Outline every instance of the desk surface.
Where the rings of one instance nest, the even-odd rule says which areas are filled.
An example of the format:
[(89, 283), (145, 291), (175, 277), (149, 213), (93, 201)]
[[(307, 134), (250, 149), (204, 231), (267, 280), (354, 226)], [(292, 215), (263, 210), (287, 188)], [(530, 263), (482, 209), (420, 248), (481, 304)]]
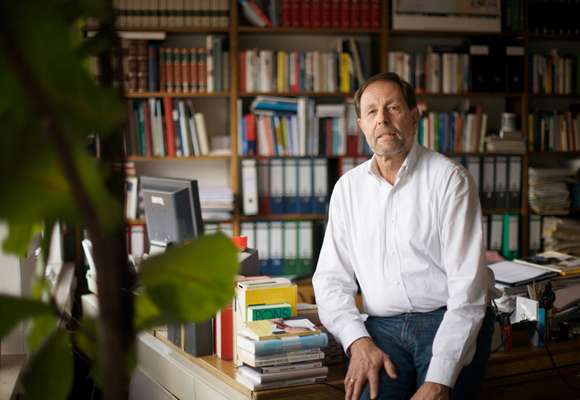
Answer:
[[(224, 361), (214, 356), (209, 356), (197, 358), (188, 356), (191, 360), (222, 380), (225, 384), (235, 388), (248, 398), (261, 400), (270, 399), (332, 399), (341, 398), (344, 394), (343, 380), (344, 376), (344, 369), (343, 365), (330, 366), (327, 384), (318, 384), (266, 390), (253, 392), (235, 380), (235, 367), (231, 361)], [(492, 355), (489, 362), (485, 385), (504, 384), (510, 379), (516, 381), (524, 376), (529, 376), (552, 372), (552, 364), (546, 348), (539, 348), (528, 345), (516, 347), (509, 353), (497, 352)], [(580, 338), (574, 340), (558, 342), (554, 341), (548, 343), (548, 348), (559, 368), (580, 366)]]

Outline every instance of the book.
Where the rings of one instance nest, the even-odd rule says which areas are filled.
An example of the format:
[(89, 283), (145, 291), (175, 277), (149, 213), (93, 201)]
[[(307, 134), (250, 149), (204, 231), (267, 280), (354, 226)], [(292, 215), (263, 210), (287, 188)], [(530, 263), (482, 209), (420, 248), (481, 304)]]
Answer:
[(283, 365), (279, 365), (258, 367), (252, 368), (260, 373), (265, 374), (279, 373), (289, 371), (294, 371), (308, 369), (319, 368), (323, 366), (323, 361), (314, 361), (310, 362), (302, 362), (294, 363)]
[(304, 336), (295, 336), (257, 341), (243, 336), (238, 335), (236, 339), (237, 350), (245, 350), (256, 355), (266, 355), (313, 348), (318, 348), (327, 346), (328, 342), (328, 337), (326, 333), (320, 333)]
[(580, 257), (570, 255), (554, 251), (549, 251), (532, 256), (514, 259), (514, 262), (544, 270), (553, 271), (565, 276), (565, 275), (580, 274)]
[(328, 372), (328, 367), (319, 366), (319, 367), (299, 369), (288, 371), (264, 373), (248, 366), (242, 366), (237, 369), (237, 373), (244, 376), (258, 384), (281, 381), (284, 380), (326, 375)]
[(311, 349), (307, 349), (260, 356), (252, 353), (243, 349), (238, 349), (236, 354), (239, 360), (245, 364), (255, 367), (267, 367), (271, 368), (274, 366), (286, 366), (292, 363), (321, 360), (325, 357), (324, 353), (318, 348), (313, 348)]
[(240, 328), (240, 334), (255, 340), (261, 341), (270, 339), (285, 338), (318, 334), (321, 332), (309, 320), (304, 318), (300, 319), (290, 319), (274, 318), (276, 319), (271, 319), (255, 321), (248, 321)]
[(276, 388), (293, 386), (306, 385), (320, 383), (326, 381), (326, 375), (296, 379), (292, 379), (274, 382), (262, 383), (257, 383), (253, 381), (245, 376), (240, 374), (236, 374), (236, 380), (240, 383), (252, 390), (262, 390)]

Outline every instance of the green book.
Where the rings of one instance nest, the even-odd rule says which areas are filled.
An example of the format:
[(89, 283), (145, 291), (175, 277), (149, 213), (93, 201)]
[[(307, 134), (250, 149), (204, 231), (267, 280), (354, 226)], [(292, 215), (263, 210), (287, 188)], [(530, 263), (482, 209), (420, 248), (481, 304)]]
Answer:
[(292, 308), (290, 304), (286, 303), (280, 303), (276, 304), (270, 304), (252, 305), (247, 307), (247, 311), (248, 321), (254, 321), (271, 319), (278, 318), (290, 318), (292, 313)]

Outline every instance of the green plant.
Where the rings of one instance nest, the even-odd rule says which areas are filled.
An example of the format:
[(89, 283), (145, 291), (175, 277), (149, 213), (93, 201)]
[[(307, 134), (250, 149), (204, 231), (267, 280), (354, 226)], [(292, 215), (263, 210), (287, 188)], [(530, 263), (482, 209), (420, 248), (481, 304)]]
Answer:
[[(111, 2), (107, 1), (43, 0), (0, 1), (0, 194), (0, 219), (8, 223), (11, 232), (3, 245), (4, 251), (23, 255), (34, 234), (44, 230), (41, 260), (46, 258), (53, 225), (57, 221), (86, 226), (93, 242), (97, 264), (100, 316), (98, 320), (82, 319), (73, 333), (66, 329), (63, 313), (49, 294), (49, 289), (41, 274), (33, 298), (28, 299), (0, 295), (0, 338), (8, 333), (18, 322), (30, 319), (32, 323), (28, 339), (32, 355), (21, 381), (25, 398), (62, 399), (67, 397), (73, 374), (71, 339), (96, 361), (97, 379), (101, 381), (106, 399), (127, 398), (130, 371), (135, 362), (135, 333), (158, 325), (207, 319), (233, 296), (233, 277), (237, 268), (236, 249), (223, 235), (203, 237), (191, 244), (172, 249), (165, 254), (145, 261), (135, 278), (127, 262), (124, 234), (122, 203), (124, 177), (121, 168), (112, 168), (123, 163), (121, 130), (122, 108), (119, 93), (114, 89), (98, 84), (85, 67), (88, 56), (98, 55), (105, 83), (112, 82), (109, 55), (115, 46)], [(103, 140), (104, 158), (98, 161), (85, 152), (87, 135), (97, 132)], [(92, 38), (83, 39), (78, 24), (91, 15), (102, 20), (100, 32)]]

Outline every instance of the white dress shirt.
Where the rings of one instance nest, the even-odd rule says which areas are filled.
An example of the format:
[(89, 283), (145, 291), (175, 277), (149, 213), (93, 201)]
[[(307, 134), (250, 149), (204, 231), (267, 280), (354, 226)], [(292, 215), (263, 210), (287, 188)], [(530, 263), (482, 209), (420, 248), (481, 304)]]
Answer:
[[(361, 337), (369, 335), (364, 324), (367, 316), (390, 316), (412, 312), (429, 312), (447, 305), (447, 310), (434, 340), (432, 357), (425, 380), (453, 387), (462, 367), (469, 364), (475, 352), (476, 339), (486, 311), (488, 292), (493, 286), (493, 272), (486, 266), (482, 238), (481, 210), (477, 189), (472, 177), (463, 167), (440, 154), (431, 151), (415, 143), (398, 172), (394, 186), (382, 178), (374, 158), (349, 171), (338, 180), (331, 197), (328, 223), (313, 282), (321, 320), (328, 330), (339, 339), (346, 351), (352, 342)], [(354, 303), (359, 281), (365, 315), (360, 313)]]

